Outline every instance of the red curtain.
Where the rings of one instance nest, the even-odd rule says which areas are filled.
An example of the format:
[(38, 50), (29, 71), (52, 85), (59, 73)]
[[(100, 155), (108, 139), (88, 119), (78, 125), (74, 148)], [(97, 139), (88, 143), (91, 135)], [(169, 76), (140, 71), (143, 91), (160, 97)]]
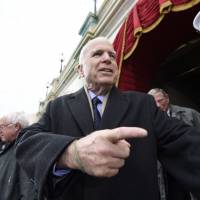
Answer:
[[(171, 12), (175, 12), (185, 10), (194, 6), (200, 3), (200, 0), (139, 0), (132, 9), (127, 17), (125, 21), (122, 25), (115, 39), (113, 44), (115, 49), (117, 53), (117, 60), (119, 67), (121, 73), (122, 68), (126, 65), (130, 68), (130, 62), (125, 62), (133, 53), (135, 51), (140, 39), (143, 34), (149, 32), (158, 26), (159, 24), (166, 15)], [(126, 78), (130, 78), (129, 84), (133, 84), (140, 85), (141, 90), (146, 90), (146, 86), (140, 81), (139, 83), (137, 80), (138, 78), (136, 73), (130, 77), (129, 76), (128, 71), (123, 70), (123, 74), (126, 74)], [(119, 88), (125, 89), (130, 88), (122, 81), (120, 81), (120, 85), (125, 85)], [(148, 75), (145, 71), (145, 76), (148, 83)], [(151, 69), (148, 73), (152, 73)], [(121, 80), (124, 77), (120, 77)], [(130, 69), (133, 71), (135, 69)]]

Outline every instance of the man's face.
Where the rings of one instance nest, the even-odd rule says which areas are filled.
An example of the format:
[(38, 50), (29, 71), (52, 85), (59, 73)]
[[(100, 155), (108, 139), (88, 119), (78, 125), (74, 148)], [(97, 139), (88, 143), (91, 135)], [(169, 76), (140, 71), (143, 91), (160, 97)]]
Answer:
[(4, 142), (11, 142), (15, 140), (17, 136), (18, 132), (18, 129), (17, 129), (15, 124), (10, 123), (6, 120), (4, 119), (0, 119), (0, 140)]
[(116, 61), (116, 54), (114, 50), (112, 45), (109, 42), (105, 41), (96, 41), (90, 45), (89, 46), (86, 51), (83, 60), (82, 73), (85, 78), (86, 81), (89, 86), (91, 85), (93, 89), (94, 88), (102, 86), (106, 87), (108, 86), (109, 87), (115, 84), (117, 80), (119, 72), (118, 71), (118, 67)]
[(153, 95), (156, 102), (157, 108), (158, 106), (161, 110), (166, 111), (167, 111), (169, 103), (169, 98), (165, 97), (161, 92), (159, 92)]

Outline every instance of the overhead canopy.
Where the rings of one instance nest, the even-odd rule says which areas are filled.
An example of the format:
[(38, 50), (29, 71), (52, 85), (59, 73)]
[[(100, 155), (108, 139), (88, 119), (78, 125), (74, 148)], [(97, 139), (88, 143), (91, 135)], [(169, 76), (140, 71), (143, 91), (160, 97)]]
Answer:
[(200, 0), (139, 0), (135, 5), (122, 25), (114, 41), (114, 47), (117, 53), (117, 61), (120, 68), (120, 78), (118, 83), (118, 87), (123, 90), (137, 90), (146, 92), (149, 88), (154, 77), (159, 67), (165, 60), (167, 56), (179, 46), (198, 36), (193, 26), (193, 19), (200, 9)]

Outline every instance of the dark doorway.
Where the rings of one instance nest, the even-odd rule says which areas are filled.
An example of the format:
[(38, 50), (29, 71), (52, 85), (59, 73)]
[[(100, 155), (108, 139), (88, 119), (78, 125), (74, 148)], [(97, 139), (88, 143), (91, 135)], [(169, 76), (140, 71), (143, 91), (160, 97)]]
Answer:
[(183, 106), (191, 107), (200, 111), (200, 37), (190, 41), (184, 44), (179, 47), (173, 52), (167, 58), (162, 64), (157, 74), (156, 79), (153, 83), (153, 86), (164, 88), (169, 94), (172, 103)]

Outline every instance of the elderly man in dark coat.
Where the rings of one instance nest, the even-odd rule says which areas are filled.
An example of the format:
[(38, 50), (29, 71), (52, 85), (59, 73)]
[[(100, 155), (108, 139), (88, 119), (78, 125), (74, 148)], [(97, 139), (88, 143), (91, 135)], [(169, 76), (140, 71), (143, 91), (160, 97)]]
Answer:
[(34, 183), (30, 180), (22, 169), (17, 162), (14, 151), (16, 146), (14, 145), (16, 138), (21, 131), (28, 125), (28, 121), (25, 117), (24, 113), (19, 112), (15, 112), (7, 115), (0, 118), (0, 138), (2, 142), (0, 153), (0, 200), (36, 200), (36, 194), (34, 190)]
[(80, 76), (84, 78), (84, 87), (75, 93), (63, 96), (56, 99), (48, 104), (46, 111), (38, 123), (32, 125), (26, 133), (19, 140), (16, 155), (21, 165), (36, 183), (39, 193), (39, 199), (58, 200), (155, 200), (159, 200), (157, 173), (157, 159), (159, 159), (171, 175), (175, 178), (188, 190), (200, 196), (200, 131), (178, 121), (168, 117), (167, 114), (158, 109), (153, 98), (149, 95), (143, 93), (133, 92), (120, 92), (115, 86), (119, 76), (119, 70), (116, 61), (116, 54), (111, 43), (105, 38), (97, 38), (88, 42), (81, 52), (80, 57), (80, 64), (78, 68)]

